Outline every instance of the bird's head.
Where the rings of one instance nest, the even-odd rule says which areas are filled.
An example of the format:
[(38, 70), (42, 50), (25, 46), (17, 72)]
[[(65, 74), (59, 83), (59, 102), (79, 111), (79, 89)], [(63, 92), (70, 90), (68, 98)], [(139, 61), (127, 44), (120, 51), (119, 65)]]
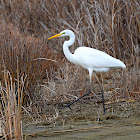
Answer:
[(49, 40), (53, 38), (59, 37), (70, 36), (74, 34), (71, 30), (64, 30), (58, 34), (55, 35), (50, 37), (50, 38), (47, 39)]

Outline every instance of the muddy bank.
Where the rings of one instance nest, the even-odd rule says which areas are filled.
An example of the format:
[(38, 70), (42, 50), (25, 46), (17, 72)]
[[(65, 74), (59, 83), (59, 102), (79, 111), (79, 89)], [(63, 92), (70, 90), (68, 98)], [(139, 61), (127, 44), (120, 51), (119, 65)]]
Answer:
[(65, 140), (86, 139), (91, 139), (91, 140), (95, 139), (97, 140), (101, 139), (108, 140), (122, 140), (126, 139), (129, 140), (134, 139), (139, 140), (140, 138), (140, 102), (136, 101), (132, 102), (133, 101), (124, 101), (124, 102), (108, 104), (106, 106), (107, 110), (107, 114), (106, 115), (102, 115), (102, 104), (85, 103), (76, 103), (76, 104), (72, 106), (72, 112), (69, 108), (63, 109), (58, 109), (59, 113), (59, 117), (54, 121), (54, 123), (49, 124), (45, 122), (24, 126), (24, 134), (26, 138), (26, 139), (33, 140), (60, 140), (58, 139)]

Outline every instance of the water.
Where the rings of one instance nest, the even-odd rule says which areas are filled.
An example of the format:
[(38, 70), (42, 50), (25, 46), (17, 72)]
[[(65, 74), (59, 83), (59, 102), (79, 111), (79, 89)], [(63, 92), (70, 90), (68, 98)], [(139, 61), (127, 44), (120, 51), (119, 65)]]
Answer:
[[(60, 114), (62, 115), (56, 122), (55, 125), (51, 124), (51, 125), (40, 124), (36, 125), (28, 125), (30, 126), (24, 128), (24, 134), (26, 135), (26, 139), (29, 140), (81, 140), (133, 140), (139, 140), (140, 138), (140, 116), (139, 103), (135, 103), (131, 105), (128, 105), (123, 108), (124, 107), (123, 103), (119, 103), (112, 107), (118, 112), (114, 115), (109, 115), (109, 111), (107, 115), (103, 115), (96, 117), (97, 115), (95, 111), (93, 115), (93, 112), (91, 110), (90, 105), (84, 105), (82, 109), (85, 108), (84, 112), (80, 112), (76, 104), (74, 109), (78, 111), (74, 112), (71, 112), (67, 110), (63, 110)], [(66, 120), (65, 126), (62, 122), (62, 120), (63, 113), (67, 116), (71, 118), (72, 119), (65, 118)], [(97, 108), (93, 108), (96, 109), (93, 111), (97, 110)], [(73, 115), (73, 120), (72, 118)]]

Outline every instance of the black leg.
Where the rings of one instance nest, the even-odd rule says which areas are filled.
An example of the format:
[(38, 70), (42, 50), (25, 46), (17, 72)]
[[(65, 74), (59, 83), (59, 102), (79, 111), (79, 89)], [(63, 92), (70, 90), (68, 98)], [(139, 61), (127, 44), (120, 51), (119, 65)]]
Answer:
[(92, 92), (90, 91), (81, 96), (77, 99), (70, 103), (64, 106), (63, 107), (63, 108), (68, 107), (71, 109), (70, 106), (81, 99), (82, 98), (86, 96)]
[[(99, 84), (100, 89), (102, 96), (103, 109), (103, 111), (104, 113), (102, 114), (106, 114), (106, 112), (104, 100), (104, 92), (103, 87), (98, 78), (95, 73), (95, 76)], [(101, 76), (102, 76), (102, 75), (101, 74)], [(103, 80), (102, 81), (103, 83)]]
[(102, 87), (101, 86), (101, 91), (102, 97), (103, 109), (105, 115), (106, 113), (104, 101), (104, 92)]
[[(99, 84), (102, 96), (103, 110), (104, 113), (102, 114), (106, 114), (106, 112), (104, 100), (104, 93), (103, 88), (97, 76), (96, 77), (96, 73), (95, 75), (97, 80)], [(72, 109), (70, 107), (72, 105), (76, 102), (80, 100), (82, 98), (90, 94), (92, 92), (90, 91), (86, 93), (77, 99), (70, 103), (62, 107), (62, 108), (69, 107), (70, 109), (71, 111)], [(91, 84), (90, 82), (90, 86), (91, 88)]]
[[(63, 108), (69, 107), (70, 109), (71, 110), (72, 110), (70, 106), (74, 104), (74, 103), (78, 101), (82, 98), (90, 94), (91, 92), (90, 91), (81, 96), (77, 99), (70, 103), (62, 107)], [(101, 89), (102, 98), (103, 108), (104, 114), (106, 114), (104, 100), (104, 92), (102, 87), (100, 87)]]

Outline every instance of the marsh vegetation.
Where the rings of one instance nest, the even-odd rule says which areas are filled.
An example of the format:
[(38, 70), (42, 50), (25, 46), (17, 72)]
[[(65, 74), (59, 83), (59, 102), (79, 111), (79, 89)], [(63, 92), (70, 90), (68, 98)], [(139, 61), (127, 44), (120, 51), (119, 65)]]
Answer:
[[(121, 112), (122, 117), (119, 115), (120, 120), (125, 116), (125, 111), (119, 111), (121, 110), (131, 110), (128, 116), (139, 115), (140, 111), (138, 105), (140, 97), (140, 13), (140, 4), (139, 0), (124, 0), (120, 1), (114, 0), (90, 0), (70, 0), (72, 1), (64, 0), (43, 0), (33, 1), (29, 0), (25, 1), (21, 0), (14, 0), (10, 1), (6, 0), (1, 0), (0, 3), (0, 91), (1, 103), (0, 107), (1, 113), (0, 115), (5, 139), (12, 138), (23, 138), (22, 127), (26, 127), (30, 124), (38, 124), (43, 123), (46, 125), (60, 126), (58, 122), (62, 122), (61, 125), (64, 129), (68, 129), (64, 126), (68, 123), (72, 123), (83, 120), (87, 121), (90, 120), (99, 122), (105, 120), (99, 117), (102, 116), (101, 97), (99, 86), (96, 78), (93, 79), (95, 93), (90, 95), (82, 100), (76, 105), (73, 106), (73, 112), (67, 114), (67, 109), (60, 109), (62, 105), (70, 102), (84, 94), (89, 88), (89, 80), (88, 72), (82, 68), (68, 62), (64, 56), (62, 49), (62, 44), (66, 38), (57, 39), (52, 41), (48, 41), (47, 38), (65, 29), (69, 29), (74, 31), (76, 35), (76, 43), (70, 48), (72, 53), (79, 46), (87, 46), (101, 50), (119, 59), (125, 63), (127, 67), (124, 71), (120, 69), (101, 74), (97, 74), (99, 81), (104, 83), (105, 98), (107, 109), (108, 118), (113, 119), (112, 115), (117, 115)], [(90, 104), (88, 108), (92, 110), (91, 112), (94, 113), (93, 118), (85, 114), (86, 104)], [(116, 103), (120, 104), (119, 109), (113, 107)], [(133, 114), (132, 107), (137, 108)], [(128, 105), (124, 106), (124, 101)]]

